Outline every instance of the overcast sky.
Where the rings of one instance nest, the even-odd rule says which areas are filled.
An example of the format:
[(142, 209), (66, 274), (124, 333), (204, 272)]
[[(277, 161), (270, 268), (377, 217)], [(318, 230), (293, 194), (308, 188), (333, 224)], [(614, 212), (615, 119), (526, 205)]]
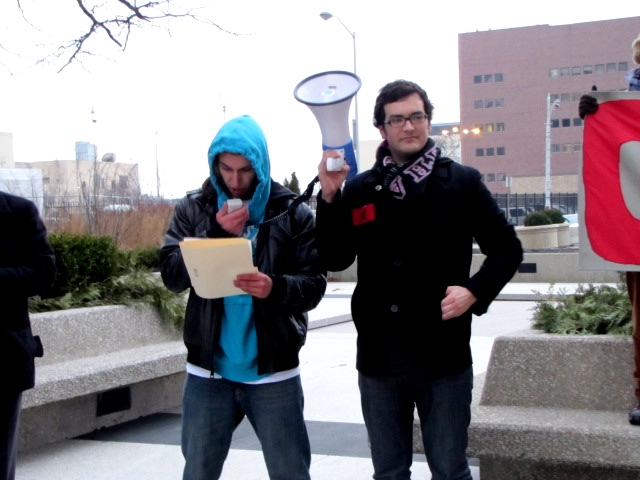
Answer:
[[(200, 2), (209, 5), (202, 13), (235, 36), (193, 21), (170, 21), (170, 30), (149, 28), (134, 30), (123, 54), (103, 40), (96, 48), (100, 56), (85, 59), (84, 67), (76, 63), (58, 73), (53, 66), (41, 65), (29, 68), (6, 51), (0, 51), (0, 60), (12, 67), (11, 72), (0, 68), (0, 132), (13, 132), (15, 161), (73, 160), (75, 141), (88, 141), (98, 145), (98, 159), (108, 152), (115, 153), (118, 161), (139, 163), (144, 192), (156, 194), (156, 157), (160, 175), (160, 194), (173, 198), (199, 186), (208, 174), (206, 151), (221, 123), (236, 116), (250, 113), (263, 127), (269, 144), (273, 178), (281, 182), (295, 171), (302, 188), (316, 175), (322, 147), (320, 129), (310, 109), (293, 98), (295, 86), (309, 75), (332, 70), (353, 71), (353, 38), (336, 17), (325, 22), (318, 14), (326, 10), (339, 18), (356, 37), (357, 73), (362, 82), (358, 100), (360, 141), (380, 139), (371, 122), (376, 93), (385, 83), (401, 78), (415, 81), (425, 88), (435, 106), (433, 123), (459, 121), (457, 33), (547, 24), (558, 25), (639, 16), (637, 0), (621, 0), (612, 8), (588, 8), (584, 2), (540, 0), (526, 7), (508, 0), (441, 2), (406, 0), (401, 2), (348, 0), (245, 0)], [(36, 57), (35, 43), (75, 37), (84, 20), (75, 3), (58, 0), (21, 0), (31, 26), (17, 15), (16, 0), (5, 0), (0, 6), (0, 46)]]

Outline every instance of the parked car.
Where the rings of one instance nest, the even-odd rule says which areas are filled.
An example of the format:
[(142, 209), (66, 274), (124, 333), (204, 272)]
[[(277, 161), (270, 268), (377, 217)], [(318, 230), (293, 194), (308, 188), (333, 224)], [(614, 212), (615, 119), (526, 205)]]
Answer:
[(564, 214), (563, 217), (565, 218), (565, 222), (568, 223), (573, 224), (577, 224), (578, 222), (578, 214), (576, 213), (572, 214)]

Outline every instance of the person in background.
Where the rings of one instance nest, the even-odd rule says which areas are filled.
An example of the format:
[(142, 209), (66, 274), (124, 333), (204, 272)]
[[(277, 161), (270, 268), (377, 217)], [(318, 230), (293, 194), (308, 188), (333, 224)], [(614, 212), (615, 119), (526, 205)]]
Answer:
[[(248, 115), (227, 121), (214, 138), (208, 152), (210, 175), (200, 190), (189, 193), (176, 206), (161, 249), (161, 274), (166, 287), (175, 292), (189, 290), (184, 329), (184, 339), (187, 349), (187, 372), (183, 400), (182, 449), (185, 460), (183, 480), (213, 480), (219, 478), (229, 450), (233, 431), (246, 414), (260, 441), (270, 479), (283, 480), (308, 480), (311, 456), (308, 436), (303, 416), (304, 399), (300, 376), (299, 351), (305, 342), (308, 322), (307, 312), (318, 305), (326, 290), (326, 272), (321, 268), (316, 247), (314, 215), (306, 204), (292, 204), (295, 194), (270, 178), (270, 162), (266, 139), (259, 125)], [(258, 272), (238, 275), (233, 284), (245, 294), (213, 299), (203, 299), (194, 292), (178, 243), (187, 237), (239, 237), (249, 238)], [(228, 204), (229, 199), (241, 199), (244, 204), (238, 209), (229, 213)]]
[[(374, 478), (380, 480), (410, 480), (412, 466), (414, 407), (418, 412), (426, 457), (434, 480), (472, 480), (466, 455), (473, 377), (470, 343), (472, 314), (482, 315), (505, 285), (514, 275), (523, 258), (522, 246), (514, 230), (484, 184), (478, 171), (442, 156), (429, 135), (434, 108), (425, 91), (413, 81), (396, 80), (380, 89), (374, 108), (374, 124), (383, 140), (377, 150), (374, 167), (345, 182), (348, 165), (337, 171), (327, 171), (327, 158), (338, 156), (333, 151), (325, 151), (319, 167), (320, 189), (317, 206), (318, 250), (328, 271), (346, 270), (357, 258), (357, 282), (351, 302), (352, 317), (357, 330), (357, 367), (362, 410), (370, 441)], [(477, 273), (470, 274), (474, 239), (485, 258)]]
[(0, 317), (0, 371), (2, 379), (2, 387), (0, 395), (0, 480), (13, 480), (15, 476), (22, 392), (35, 386), (35, 357), (43, 357), (43, 347), (39, 337), (32, 334), (28, 308), (28, 298), (43, 293), (52, 286), (56, 278), (55, 257), (54, 252), (47, 238), (47, 230), (40, 217), (36, 206), (31, 200), (0, 191), (0, 302), (2, 310)]
[[(634, 350), (634, 380), (636, 385), (634, 392), (637, 401), (636, 405), (629, 413), (629, 422), (633, 425), (640, 425), (640, 308), (640, 271), (628, 271), (625, 273), (628, 293), (632, 309), (632, 334)], [(598, 109), (598, 103), (596, 97), (586, 94), (579, 99), (579, 116), (584, 120), (588, 115), (596, 113)], [(627, 72), (625, 77), (629, 83), (628, 88), (629, 91), (640, 91), (640, 66)], [(632, 53), (633, 64), (640, 65), (640, 35), (631, 43)], [(596, 90), (595, 85), (591, 90)]]

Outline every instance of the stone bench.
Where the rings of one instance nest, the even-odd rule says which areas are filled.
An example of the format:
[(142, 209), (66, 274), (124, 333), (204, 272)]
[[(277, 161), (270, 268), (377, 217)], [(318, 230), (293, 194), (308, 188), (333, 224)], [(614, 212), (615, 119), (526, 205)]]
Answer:
[(535, 330), (526, 330), (495, 338), (486, 374), (475, 378), (468, 455), (479, 460), (482, 480), (563, 480), (640, 479), (640, 427), (628, 424), (628, 412), (635, 404), (633, 380), (633, 349), (630, 337), (607, 335), (551, 335)]
[(155, 309), (149, 306), (132, 307), (118, 306), (105, 306), (43, 313), (31, 315), (33, 333), (41, 337), (44, 348), (44, 357), (36, 359), (36, 386), (23, 394), (19, 449), (24, 450), (64, 439), (86, 434), (103, 427), (110, 426), (154, 413), (180, 407), (186, 359), (186, 351), (180, 331), (164, 322)]

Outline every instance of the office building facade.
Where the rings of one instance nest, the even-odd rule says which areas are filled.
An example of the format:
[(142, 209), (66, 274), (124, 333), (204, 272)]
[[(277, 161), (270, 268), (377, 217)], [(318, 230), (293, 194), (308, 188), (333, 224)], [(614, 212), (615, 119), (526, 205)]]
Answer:
[[(582, 151), (583, 122), (578, 115), (578, 102), (581, 95), (591, 90), (594, 85), (601, 91), (627, 90), (625, 73), (633, 67), (631, 43), (640, 34), (640, 17), (618, 19), (558, 26), (544, 25), (458, 34), (458, 45), (460, 97), (460, 127), (469, 129), (478, 128), (480, 135), (460, 135), (461, 162), (479, 169), (487, 186), (493, 193), (544, 193), (547, 170), (550, 174), (552, 192), (577, 192)], [(547, 149), (547, 130), (551, 141)], [(547, 164), (547, 151), (551, 160)]]

